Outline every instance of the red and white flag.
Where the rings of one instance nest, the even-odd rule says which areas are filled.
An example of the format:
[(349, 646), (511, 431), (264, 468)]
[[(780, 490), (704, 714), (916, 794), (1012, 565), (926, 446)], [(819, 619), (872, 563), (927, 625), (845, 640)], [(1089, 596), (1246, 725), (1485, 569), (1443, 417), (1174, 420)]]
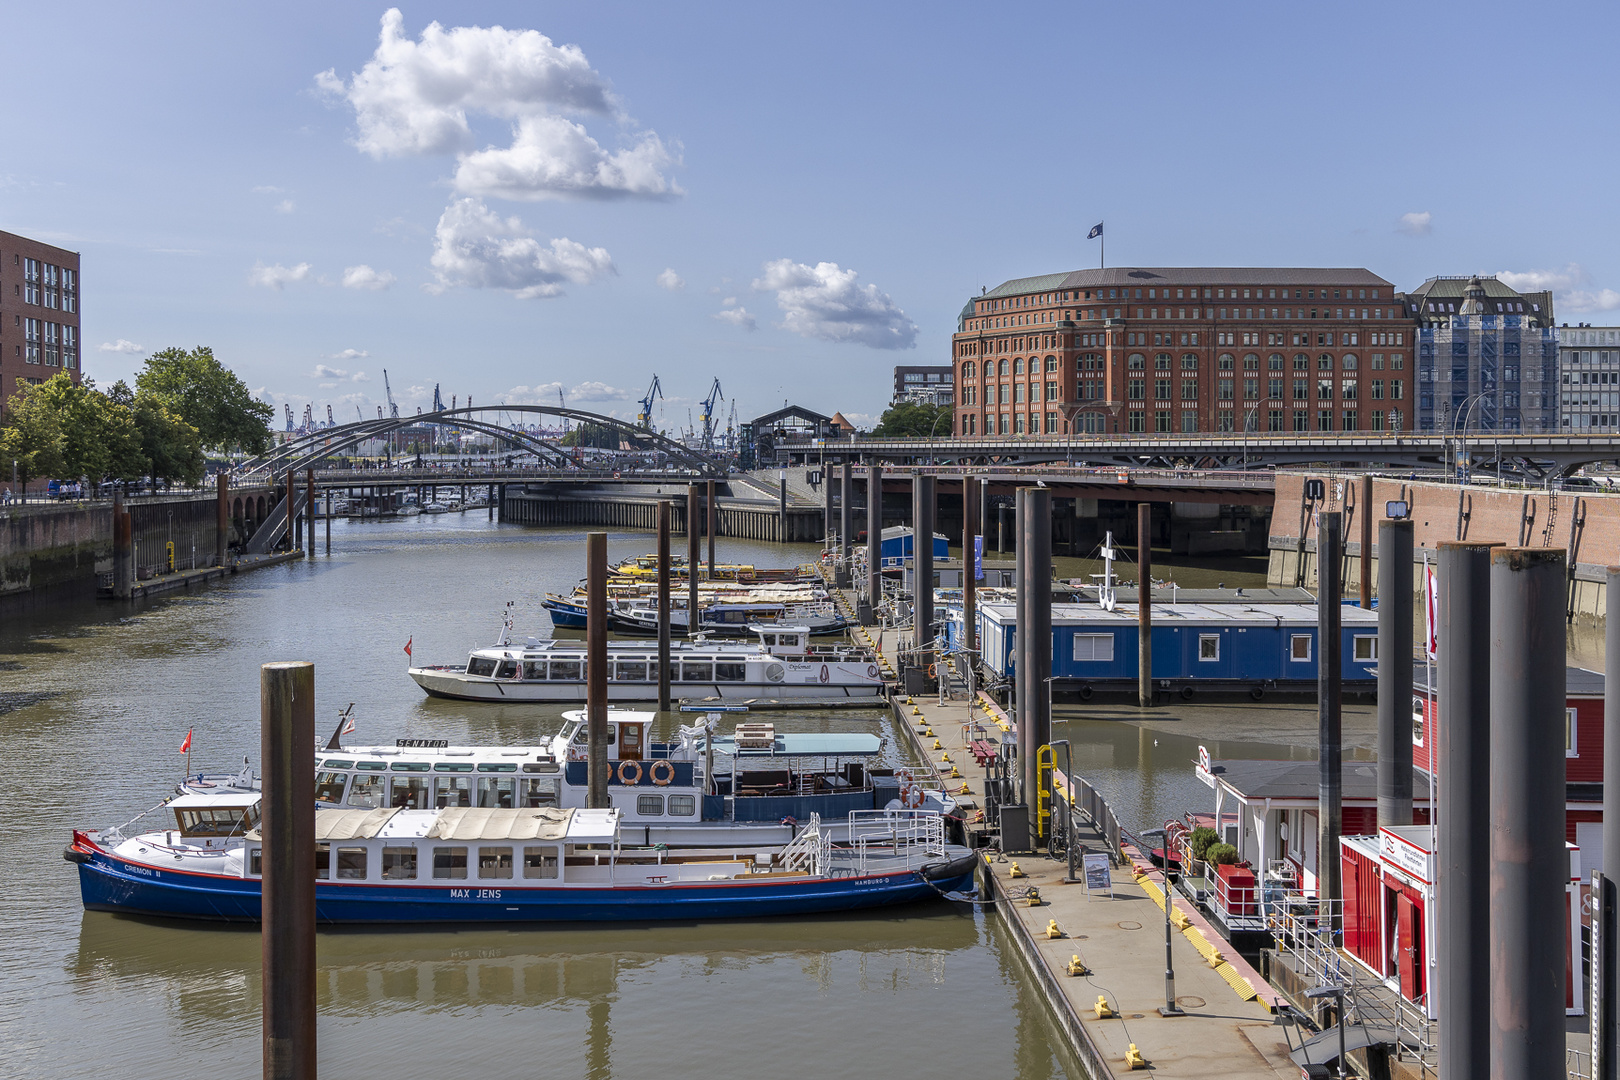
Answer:
[(356, 729), (356, 720), (351, 716), (339, 734), (346, 735), (353, 733)]
[(193, 733), (194, 729), (191, 729), (180, 745), (179, 753), (189, 753), (191, 746)]
[(1438, 638), (1438, 582), (1435, 567), (1425, 560), (1423, 585), (1426, 635), (1424, 645), (1426, 658), (1431, 661), (1437, 660)]
[(403, 650), (407, 656), (413, 656), (412, 649), (413, 636), (407, 639), (408, 640)]

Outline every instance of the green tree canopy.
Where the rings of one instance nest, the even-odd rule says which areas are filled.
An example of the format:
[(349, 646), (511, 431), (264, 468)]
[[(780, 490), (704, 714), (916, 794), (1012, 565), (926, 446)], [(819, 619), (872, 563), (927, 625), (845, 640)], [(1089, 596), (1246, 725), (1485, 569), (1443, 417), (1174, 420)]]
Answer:
[(147, 464), (133, 412), (128, 406), (96, 390), (92, 379), (76, 385), (68, 372), (61, 372), (43, 384), (32, 388), (30, 393), (37, 405), (54, 413), (63, 437), (62, 458), (56, 471), (62, 477), (85, 477), (93, 482), (105, 479), (136, 480), (147, 472)]
[(190, 350), (167, 348), (148, 357), (136, 383), (137, 396), (148, 393), (160, 400), (168, 411), (197, 430), (203, 448), (222, 452), (236, 447), (254, 455), (268, 450), (271, 439), (268, 426), (274, 415), (273, 407), (254, 398), (242, 380), (217, 360), (207, 345)]
[(34, 479), (61, 473), (66, 443), (59, 415), (37, 392), (38, 386), (23, 389), (9, 400), (0, 419), (0, 458), (8, 480), (14, 467), (20, 483), (25, 486)]
[(949, 436), (952, 432), (952, 406), (913, 402), (901, 402), (893, 405), (884, 412), (871, 434), (875, 437), (903, 438), (908, 437), (924, 438), (941, 435)]
[(202, 479), (206, 465), (202, 442), (198, 429), (170, 410), (167, 402), (157, 395), (137, 392), (133, 407), (134, 421), (140, 433), (142, 451), (148, 462), (148, 472), (154, 478), (195, 486)]

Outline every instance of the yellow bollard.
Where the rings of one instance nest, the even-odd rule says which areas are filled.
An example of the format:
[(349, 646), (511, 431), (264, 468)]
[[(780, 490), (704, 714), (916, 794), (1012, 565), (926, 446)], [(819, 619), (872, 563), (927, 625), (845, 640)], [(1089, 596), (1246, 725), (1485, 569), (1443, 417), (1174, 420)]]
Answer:
[(964, 782), (960, 789), (956, 793), (960, 795), (968, 795), (972, 793), (969, 785)]
[(951, 763), (951, 759), (948, 752), (943, 753), (941, 760), (943, 764), (947, 764)]
[(914, 704), (912, 697), (908, 696), (905, 700), (906, 704), (910, 705)]
[(1095, 1013), (1097, 1020), (1111, 1018), (1117, 1015), (1115, 1011), (1108, 1003), (1105, 995), (1099, 995), (1094, 1006)]
[(1130, 1043), (1125, 1060), (1129, 1069), (1133, 1071), (1147, 1069), (1148, 1065), (1145, 1059), (1134, 1043)]
[(1078, 977), (1085, 976), (1091, 972), (1082, 961), (1078, 954), (1074, 954), (1067, 966), (1066, 971), (1069, 976)]
[[(962, 775), (954, 764), (953, 764), (949, 778), (956, 779), (962, 778)], [(964, 785), (963, 792), (967, 791), (966, 785)]]
[(1026, 906), (1032, 907), (1042, 905), (1042, 900), (1037, 888), (1033, 887), (1029, 887), (1025, 894)]
[(937, 738), (935, 738), (933, 747), (930, 749), (937, 750), (942, 750), (943, 748), (941, 741)]
[(1179, 930), (1185, 930), (1191, 925), (1191, 921), (1188, 915), (1172, 905), (1170, 920)]
[(1062, 939), (1065, 935), (1055, 920), (1050, 920), (1045, 932), (1048, 939)]

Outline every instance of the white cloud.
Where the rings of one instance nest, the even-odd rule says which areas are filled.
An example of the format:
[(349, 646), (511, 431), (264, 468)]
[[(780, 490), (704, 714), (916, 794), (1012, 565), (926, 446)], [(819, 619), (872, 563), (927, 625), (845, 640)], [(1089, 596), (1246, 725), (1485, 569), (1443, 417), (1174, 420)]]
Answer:
[(842, 414), (844, 418), (861, 430), (870, 430), (877, 425), (879, 417), (873, 414), (858, 412), (843, 411)]
[(99, 346), (99, 351), (128, 355), (140, 354), (146, 351), (143, 347), (126, 339), (119, 338), (114, 342), (104, 343)]
[(257, 262), (249, 274), (250, 285), (267, 287), (280, 291), (286, 284), (304, 281), (310, 276), (311, 264), (304, 262), (292, 267), (287, 267), (280, 264), (265, 265)]
[(514, 386), (498, 396), (499, 402), (513, 404), (535, 404), (550, 405), (559, 403), (558, 390), (563, 391), (570, 406), (585, 402), (622, 401), (633, 400), (632, 392), (597, 381), (587, 381), (570, 387), (555, 381), (531, 386)]
[(342, 285), (347, 288), (377, 291), (386, 289), (398, 279), (389, 271), (378, 271), (365, 264), (345, 268), (342, 278)]
[(277, 212), (285, 214), (292, 214), (295, 210), (295, 203), (290, 199), (284, 199), (277, 203), (274, 208)]
[(892, 300), (873, 285), (856, 285), (857, 271), (841, 269), (836, 263), (821, 262), (813, 267), (785, 258), (765, 264), (763, 276), (752, 283), (754, 290), (775, 291), (778, 307), (786, 314), (780, 326), (803, 337), (836, 342), (855, 342), (875, 348), (900, 350), (914, 348), (918, 328)]
[(1426, 236), (1432, 232), (1432, 214), (1428, 211), (1404, 213), (1397, 222), (1396, 231), (1413, 236)]
[(757, 330), (757, 320), (743, 307), (738, 305), (736, 297), (727, 297), (722, 301), (724, 309), (711, 316), (715, 319), (751, 331)]
[(345, 361), (369, 357), (369, 351), (352, 348), (347, 348), (337, 353), (330, 354), (330, 359)]
[(365, 371), (356, 371), (349, 381), (359, 383), (372, 381)]
[(266, 195), (277, 195), (286, 193), (286, 189), (277, 186), (269, 185), (260, 185), (251, 188), (251, 192), (255, 194)]
[(657, 286), (672, 292), (685, 290), (686, 282), (671, 268), (666, 268), (656, 278)]
[(348, 377), (349, 371), (338, 368), (334, 368), (324, 364), (317, 364), (310, 377), (318, 379), (343, 379)]
[[(610, 152), (561, 112), (613, 118), (623, 128), (629, 125), (603, 76), (592, 68), (579, 46), (556, 44), (537, 31), (473, 26), (446, 28), (431, 22), (415, 42), (408, 37), (398, 8), (383, 14), (378, 48), (362, 70), (345, 81), (332, 68), (315, 76), (319, 90), (348, 102), (355, 110), (358, 129), (357, 148), (375, 158), (412, 155), (454, 155), (460, 159), (454, 185), (466, 194), (528, 200), (556, 197), (671, 196), (681, 192), (662, 172), (679, 158), (654, 132), (640, 133), (628, 148)], [(512, 145), (477, 150), (468, 114), (485, 114), (511, 123)]]
[(1523, 272), (1502, 271), (1496, 275), (1503, 283), (1520, 292), (1552, 291), (1555, 298), (1555, 311), (1604, 312), (1620, 309), (1620, 292), (1609, 288), (1591, 289), (1592, 280), (1589, 272), (1578, 263), (1571, 262), (1560, 270), (1534, 270)]
[(446, 208), (437, 226), (431, 263), (437, 278), (436, 291), (457, 286), (508, 290), (521, 299), (562, 295), (562, 283), (588, 284), (616, 271), (610, 255), (604, 248), (590, 248), (566, 238), (557, 238), (544, 245), (531, 234), (517, 217), (503, 219), (474, 198), (456, 199)]

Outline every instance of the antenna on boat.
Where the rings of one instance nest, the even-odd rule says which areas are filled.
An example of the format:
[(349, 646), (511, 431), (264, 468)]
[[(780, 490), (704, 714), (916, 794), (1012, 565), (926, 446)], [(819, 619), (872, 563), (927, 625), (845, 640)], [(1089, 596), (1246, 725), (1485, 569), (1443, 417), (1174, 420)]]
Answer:
[(1098, 595), (1099, 605), (1105, 611), (1115, 611), (1116, 599), (1112, 570), (1114, 561), (1119, 555), (1114, 545), (1114, 539), (1111, 529), (1105, 533), (1105, 540), (1101, 553), (1103, 558), (1104, 570)]
[(346, 708), (339, 713), (338, 722), (325, 748), (328, 752), (341, 750), (341, 736), (354, 728), (349, 718), (356, 703), (351, 702)]
[(505, 608), (502, 631), (496, 643), (496, 647), (504, 647), (508, 645), (510, 633), (513, 626), (513, 618), (512, 609), (515, 601), (508, 601)]

